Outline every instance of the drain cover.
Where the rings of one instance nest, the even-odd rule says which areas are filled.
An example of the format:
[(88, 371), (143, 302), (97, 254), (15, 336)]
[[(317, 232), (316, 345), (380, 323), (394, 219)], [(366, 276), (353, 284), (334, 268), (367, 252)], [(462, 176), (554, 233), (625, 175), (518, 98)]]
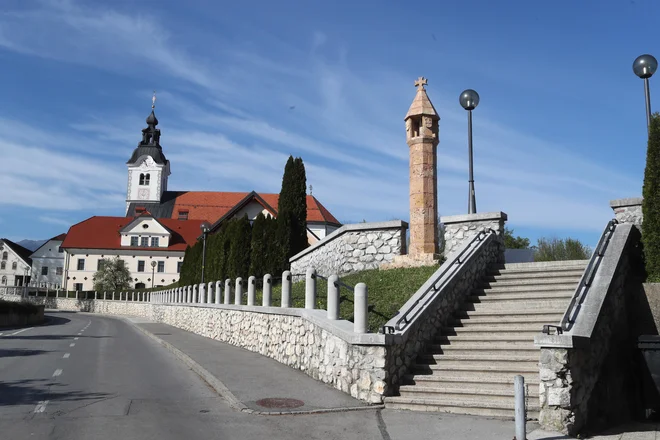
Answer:
[(303, 401), (297, 399), (285, 398), (267, 398), (256, 401), (257, 405), (268, 408), (296, 408), (304, 405)]

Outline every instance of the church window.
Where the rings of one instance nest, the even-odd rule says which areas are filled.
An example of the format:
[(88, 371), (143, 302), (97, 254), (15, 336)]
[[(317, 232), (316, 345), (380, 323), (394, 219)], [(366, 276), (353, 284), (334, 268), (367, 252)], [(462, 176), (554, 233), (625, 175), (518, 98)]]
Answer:
[(178, 214), (178, 220), (188, 220), (188, 212), (187, 210), (185, 211), (179, 211)]
[(144, 185), (145, 183), (144, 184), (145, 178), (145, 176), (142, 172), (139, 177), (139, 185)]
[(159, 237), (152, 237), (151, 240), (151, 246), (154, 247), (159, 247)]
[(4, 270), (5, 268), (6, 270), (6, 262), (4, 261), (3, 260), (0, 264), (0, 269)]
[(149, 173), (143, 174), (141, 172), (139, 179), (139, 185), (146, 186), (148, 186), (150, 182), (150, 175)]
[(2, 260), (7, 260), (8, 258), (8, 252), (6, 251), (4, 252), (3, 252), (2, 256)]
[(141, 237), (141, 241), (140, 246), (143, 247), (148, 247), (149, 242), (149, 238), (147, 237)]
[(17, 268), (17, 262), (12, 262), (12, 270), (16, 270)]
[(138, 238), (137, 236), (133, 236), (132, 238), (131, 236), (131, 241), (130, 246), (135, 247), (139, 246), (138, 245)]

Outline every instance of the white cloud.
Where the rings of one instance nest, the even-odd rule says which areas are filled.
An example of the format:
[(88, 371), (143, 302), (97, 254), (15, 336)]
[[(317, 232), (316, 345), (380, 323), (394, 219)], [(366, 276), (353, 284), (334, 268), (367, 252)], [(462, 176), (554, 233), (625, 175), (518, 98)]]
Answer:
[(73, 223), (73, 222), (59, 218), (47, 216), (39, 216), (38, 219), (41, 222), (46, 223), (63, 226), (67, 228), (67, 229), (74, 224)]

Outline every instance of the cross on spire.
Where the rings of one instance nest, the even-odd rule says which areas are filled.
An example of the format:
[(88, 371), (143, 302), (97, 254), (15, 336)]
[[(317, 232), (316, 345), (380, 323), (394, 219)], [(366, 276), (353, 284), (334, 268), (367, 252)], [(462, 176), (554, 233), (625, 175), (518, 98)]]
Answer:
[(156, 92), (154, 89), (152, 99), (152, 110), (155, 109), (156, 96)]
[(428, 82), (426, 78), (422, 76), (423, 77), (419, 77), (415, 82), (415, 87), (421, 87), (422, 90), (424, 90), (424, 86), (427, 85)]

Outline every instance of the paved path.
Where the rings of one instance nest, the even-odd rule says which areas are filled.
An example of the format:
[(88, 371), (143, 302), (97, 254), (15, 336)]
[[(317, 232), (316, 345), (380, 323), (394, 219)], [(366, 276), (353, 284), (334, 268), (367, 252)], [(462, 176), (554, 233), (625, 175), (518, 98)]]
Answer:
[[(512, 439), (513, 422), (446, 414), (367, 409), (299, 415), (257, 415), (248, 412), (272, 410), (256, 404), (262, 397), (283, 397), (301, 400), (304, 404), (295, 410), (322, 411), (361, 407), (359, 402), (294, 370), (259, 355), (160, 324), (78, 313), (48, 312), (49, 324), (26, 329), (0, 330), (0, 439), (29, 439), (170, 440), (223, 439), (365, 439), (386, 440), (411, 439)], [(222, 397), (205, 381), (181, 360), (181, 353), (225, 384), (228, 393), (244, 406), (242, 411), (229, 405), (226, 396)], [(533, 437), (529, 440), (564, 437)], [(160, 340), (170, 345), (169, 351)], [(648, 437), (622, 437), (652, 439)]]

